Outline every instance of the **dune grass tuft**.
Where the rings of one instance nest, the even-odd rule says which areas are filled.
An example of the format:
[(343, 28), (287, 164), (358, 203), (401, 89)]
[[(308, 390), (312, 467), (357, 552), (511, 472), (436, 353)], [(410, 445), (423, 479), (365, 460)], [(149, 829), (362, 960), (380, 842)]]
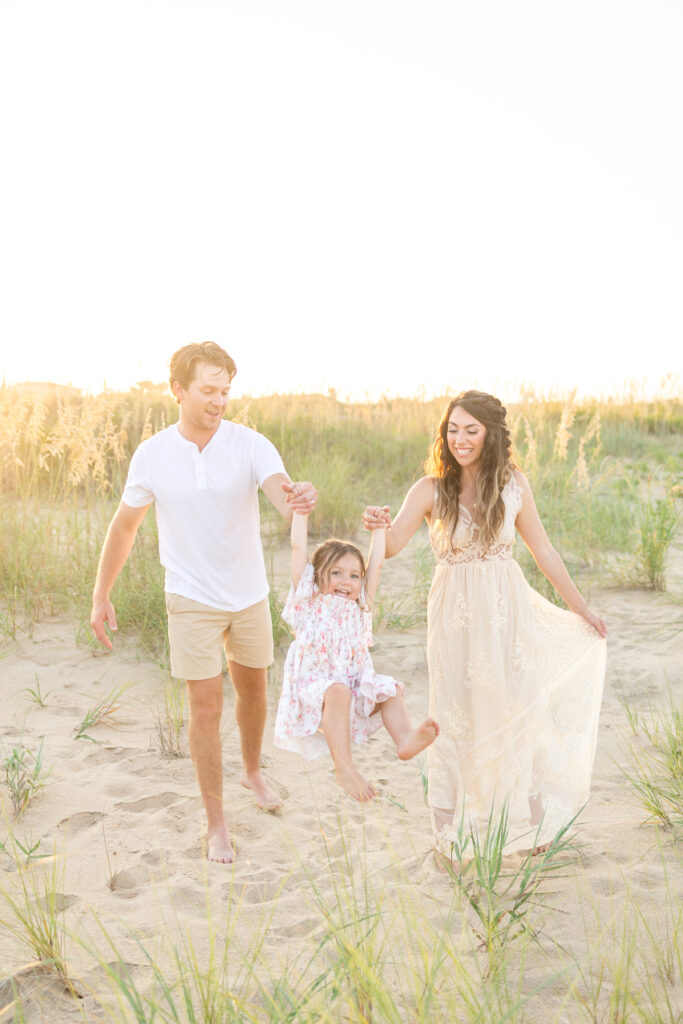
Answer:
[(634, 736), (625, 751), (627, 761), (625, 765), (620, 765), (622, 772), (640, 804), (647, 812), (647, 820), (670, 832), (676, 842), (683, 838), (683, 710), (671, 700), (668, 708), (649, 708), (648, 714), (641, 714), (631, 707), (625, 708)]
[(13, 810), (15, 816), (19, 816), (44, 785), (52, 769), (45, 769), (42, 759), (43, 745), (42, 740), (37, 751), (33, 752), (21, 743), (17, 744), (10, 750), (5, 752), (1, 763), (4, 784), (9, 792)]

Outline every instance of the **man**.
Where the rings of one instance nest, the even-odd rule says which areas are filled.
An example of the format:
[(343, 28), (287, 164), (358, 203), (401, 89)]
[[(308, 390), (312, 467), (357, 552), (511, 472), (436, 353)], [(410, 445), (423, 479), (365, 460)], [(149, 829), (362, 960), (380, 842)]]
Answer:
[(165, 584), (172, 673), (188, 682), (190, 749), (207, 816), (209, 860), (230, 864), (235, 856), (223, 811), (220, 724), (223, 700), (220, 645), (224, 644), (234, 691), (243, 765), (241, 783), (253, 792), (260, 807), (274, 811), (282, 802), (260, 773), (260, 754), (266, 715), (266, 670), (274, 658), (267, 580), (259, 531), (258, 486), (284, 518), (291, 521), (292, 511), (311, 512), (318, 497), (312, 483), (291, 484), (277, 450), (266, 438), (247, 427), (222, 420), (236, 367), (229, 354), (212, 342), (184, 346), (171, 357), (169, 385), (180, 407), (179, 421), (140, 444), (133, 456), (121, 502), (106, 534), (94, 589), (91, 625), (96, 637), (111, 650), (112, 645), (105, 628), (117, 629), (110, 592), (131, 550), (138, 529), (151, 503), (156, 502), (160, 557), (166, 571)]

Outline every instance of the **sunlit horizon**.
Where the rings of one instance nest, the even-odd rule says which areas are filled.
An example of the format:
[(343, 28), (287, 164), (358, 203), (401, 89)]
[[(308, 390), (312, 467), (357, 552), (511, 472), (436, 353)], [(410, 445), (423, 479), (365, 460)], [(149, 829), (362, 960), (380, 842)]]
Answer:
[(114, 6), (71, 0), (0, 5), (0, 90), (8, 98), (0, 117), (7, 158), (0, 167), (4, 203), (0, 263), (0, 380), (51, 380), (94, 393), (164, 379), (170, 355), (185, 343), (210, 339), (228, 349), (238, 366), (233, 395), (330, 392), (357, 400), (385, 395), (446, 395), (471, 386), (509, 398), (521, 392), (598, 395), (659, 393), (668, 374), (681, 377), (683, 341), (683, 134), (675, 130), (683, 88), (683, 7), (655, 0), (646, 9), (603, 0), (561, 6), (499, 0), (485, 6), (440, 0), (420, 8), (378, 0), (332, 5), (305, 1), (218, 4), (210, 0), (122, 0)]
[[(563, 401), (615, 403), (638, 401), (649, 402), (659, 400), (683, 400), (683, 389), (680, 378), (673, 374), (664, 374), (656, 382), (643, 379), (627, 378), (604, 390), (575, 387), (552, 386), (544, 388), (530, 381), (500, 382), (483, 382), (479, 380), (467, 380), (462, 386), (430, 391), (423, 387), (411, 392), (395, 392), (390, 389), (379, 391), (346, 391), (330, 383), (320, 387), (261, 390), (240, 387), (236, 377), (231, 388), (231, 401), (282, 396), (331, 396), (344, 403), (354, 404), (375, 403), (384, 400), (408, 400), (429, 402), (439, 399), (446, 399), (461, 390), (471, 388), (488, 392), (497, 396), (504, 402), (516, 404), (526, 401)], [(26, 379), (9, 380), (0, 377), (1, 386), (44, 390), (74, 390), (86, 396), (98, 396), (102, 394), (124, 394), (136, 392), (171, 395), (167, 379), (141, 379), (116, 387), (105, 380), (100, 387), (80, 386), (69, 381)]]

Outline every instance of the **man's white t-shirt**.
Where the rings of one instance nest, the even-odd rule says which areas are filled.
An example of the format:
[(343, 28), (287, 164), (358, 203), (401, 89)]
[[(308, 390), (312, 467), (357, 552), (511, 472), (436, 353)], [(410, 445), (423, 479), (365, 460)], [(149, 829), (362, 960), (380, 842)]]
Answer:
[(269, 593), (261, 541), (258, 489), (268, 477), (285, 471), (281, 457), (273, 445), (262, 435), (242, 425), (222, 421), (217, 431), (202, 451), (180, 434), (177, 424), (163, 430), (140, 444), (132, 458), (122, 500), (126, 505), (138, 508), (155, 501), (159, 540), (160, 560), (166, 571), (165, 590), (219, 609), (235, 612), (261, 601)]

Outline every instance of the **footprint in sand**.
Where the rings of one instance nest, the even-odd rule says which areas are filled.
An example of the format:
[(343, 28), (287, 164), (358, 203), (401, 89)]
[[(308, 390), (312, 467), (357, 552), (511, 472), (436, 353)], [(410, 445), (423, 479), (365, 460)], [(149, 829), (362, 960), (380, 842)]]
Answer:
[(319, 923), (319, 920), (314, 918), (302, 918), (302, 919), (282, 927), (270, 928), (268, 935), (277, 938), (295, 938), (307, 936), (314, 930)]
[(253, 904), (261, 903), (275, 899), (281, 888), (281, 880), (278, 876), (271, 872), (263, 872), (261, 875), (251, 876), (245, 887), (244, 894), (244, 899), (246, 903)]
[(106, 796), (111, 797), (120, 801), (139, 793), (139, 786), (132, 781), (126, 782), (118, 778), (102, 788)]
[(55, 893), (54, 900), (54, 904), (51, 896), (49, 901), (44, 897), (38, 900), (36, 904), (46, 909), (60, 913), (69, 909), (74, 905), (79, 902), (80, 897), (73, 895), (68, 895), (60, 893)]
[(206, 902), (207, 894), (203, 884), (191, 885), (186, 882), (178, 884), (177, 882), (173, 884), (171, 892), (172, 905), (177, 909), (181, 910), (185, 913), (192, 913), (199, 918), (206, 918)]
[(332, 876), (336, 875), (349, 878), (353, 878), (353, 864), (343, 857), (330, 863), (329, 868)]
[(597, 876), (589, 880), (590, 887), (598, 894), (608, 896), (614, 895), (624, 890), (624, 883), (622, 879), (618, 877), (604, 876)]
[(166, 858), (167, 851), (160, 849), (149, 850), (142, 858), (145, 863), (156, 866), (164, 862)]
[(58, 705), (54, 703), (51, 703), (50, 708), (50, 713), (55, 716), (64, 717), (76, 717), (79, 713), (79, 709), (74, 706), (70, 706)]
[(119, 869), (112, 876), (110, 883), (110, 887), (114, 894), (122, 898), (132, 898), (136, 896), (141, 888), (145, 886), (149, 879), (149, 872), (142, 868), (137, 868), (133, 869)]
[(195, 844), (183, 851), (183, 858), (190, 860), (204, 860), (206, 855), (205, 851), (200, 847)]
[(164, 792), (152, 796), (141, 798), (135, 801), (125, 802), (120, 802), (115, 805), (116, 809), (134, 813), (144, 813), (149, 811), (160, 810), (171, 806), (179, 802), (182, 798), (177, 793), (169, 792)]
[(632, 880), (641, 888), (648, 890), (656, 889), (661, 891), (665, 881), (665, 871), (654, 868), (645, 868), (636, 869), (632, 874)]
[(146, 752), (136, 748), (119, 747), (106, 747), (90, 754), (85, 759), (88, 764), (97, 765), (116, 763), (129, 757)]
[(326, 844), (326, 849), (332, 857), (338, 857), (348, 855), (350, 845), (348, 840), (342, 835), (337, 834), (334, 839), (327, 839)]
[(88, 829), (102, 820), (104, 816), (103, 812), (91, 811), (85, 811), (76, 813), (64, 819), (58, 823), (57, 828), (60, 831), (72, 835), (76, 832)]

